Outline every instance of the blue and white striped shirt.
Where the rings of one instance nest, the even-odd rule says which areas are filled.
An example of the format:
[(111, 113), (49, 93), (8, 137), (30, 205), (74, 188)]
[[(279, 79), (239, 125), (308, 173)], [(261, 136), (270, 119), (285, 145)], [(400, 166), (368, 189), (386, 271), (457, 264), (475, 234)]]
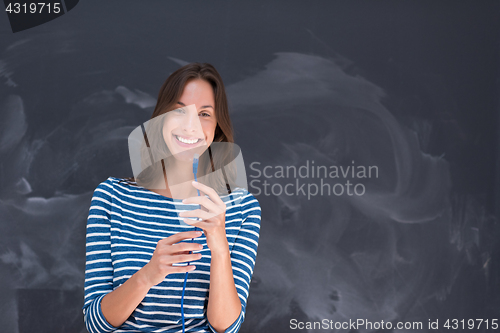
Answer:
[[(182, 327), (180, 305), (185, 273), (169, 274), (163, 281), (150, 289), (145, 297), (127, 320), (119, 327), (115, 327), (108, 323), (102, 313), (100, 304), (102, 298), (122, 284), (150, 260), (159, 240), (182, 231), (194, 230), (194, 227), (180, 224), (179, 212), (198, 208), (194, 205), (182, 204), (181, 200), (168, 198), (139, 186), (134, 182), (110, 176), (106, 181), (99, 184), (93, 194), (87, 223), (84, 313), (84, 320), (88, 331), (92, 333), (109, 332), (182, 332)], [(236, 190), (229, 195), (220, 197), (226, 204), (226, 234), (229, 245), (234, 281), (242, 306), (240, 317), (225, 331), (233, 333), (239, 330), (244, 319), (246, 304), (258, 246), (261, 213), (258, 201), (252, 194), (245, 190)], [(202, 258), (192, 263), (197, 267), (188, 273), (184, 302), (185, 332), (215, 332), (208, 321), (206, 315), (209, 287), (211, 254), (206, 242), (206, 236), (202, 235), (193, 241), (203, 245), (203, 250), (194, 251), (202, 253)]]

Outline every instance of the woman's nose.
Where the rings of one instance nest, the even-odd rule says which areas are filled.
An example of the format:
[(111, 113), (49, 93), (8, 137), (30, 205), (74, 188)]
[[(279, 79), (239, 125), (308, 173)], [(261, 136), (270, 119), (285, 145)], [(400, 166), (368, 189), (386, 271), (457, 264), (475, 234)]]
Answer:
[(192, 111), (191, 109), (190, 112), (187, 112), (184, 117), (183, 122), (183, 130), (187, 131), (188, 132), (195, 132), (201, 129), (201, 126), (199, 118), (197, 113), (196, 110)]

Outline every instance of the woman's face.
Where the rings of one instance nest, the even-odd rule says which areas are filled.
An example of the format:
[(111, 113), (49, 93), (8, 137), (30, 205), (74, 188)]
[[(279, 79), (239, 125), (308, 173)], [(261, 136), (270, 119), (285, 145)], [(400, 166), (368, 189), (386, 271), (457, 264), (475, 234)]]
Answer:
[(213, 142), (217, 121), (215, 114), (215, 104), (213, 90), (212, 86), (207, 81), (199, 79), (193, 79), (188, 81), (179, 100), (176, 105), (177, 109), (167, 112), (164, 122), (163, 131), (163, 137), (168, 148), (174, 157), (181, 160), (192, 160), (193, 154), (197, 152), (200, 156), (208, 147)]

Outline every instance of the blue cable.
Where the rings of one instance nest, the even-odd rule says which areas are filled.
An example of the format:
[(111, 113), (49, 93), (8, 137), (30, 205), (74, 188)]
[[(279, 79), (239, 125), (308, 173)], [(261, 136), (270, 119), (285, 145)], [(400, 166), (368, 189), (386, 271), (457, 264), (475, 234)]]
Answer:
[[(194, 154), (193, 161), (193, 169), (194, 179), (197, 183), (197, 172), (198, 168), (199, 156), (198, 154)], [(200, 192), (198, 188), (197, 191), (198, 196), (200, 196)]]
[[(188, 272), (186, 272), (185, 275), (181, 299), (181, 308), (182, 328), (182, 332), (185, 333), (185, 327), (184, 310), (183, 306), (184, 300), (185, 291), (187, 280)], [(193, 172), (195, 181), (197, 182), (197, 172), (198, 168), (199, 156), (198, 154), (194, 154), (193, 161)], [(200, 196), (200, 192), (197, 188), (197, 192), (198, 196)], [(188, 261), (187, 265), (189, 266), (190, 263)], [(196, 226), (195, 228), (195, 232), (197, 230)], [(192, 241), (194, 241), (194, 238), (192, 238)], [(190, 250), (190, 254), (192, 253)]]

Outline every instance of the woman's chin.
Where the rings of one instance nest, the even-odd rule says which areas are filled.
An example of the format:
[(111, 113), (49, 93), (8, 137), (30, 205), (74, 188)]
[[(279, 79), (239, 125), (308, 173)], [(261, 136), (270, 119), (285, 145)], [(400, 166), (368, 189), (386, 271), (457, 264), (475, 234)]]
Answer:
[(199, 157), (200, 156), (207, 150), (208, 146), (197, 146), (199, 147), (189, 149), (181, 150), (177, 150), (173, 155), (173, 156), (177, 161), (182, 162), (192, 162), (196, 153)]

